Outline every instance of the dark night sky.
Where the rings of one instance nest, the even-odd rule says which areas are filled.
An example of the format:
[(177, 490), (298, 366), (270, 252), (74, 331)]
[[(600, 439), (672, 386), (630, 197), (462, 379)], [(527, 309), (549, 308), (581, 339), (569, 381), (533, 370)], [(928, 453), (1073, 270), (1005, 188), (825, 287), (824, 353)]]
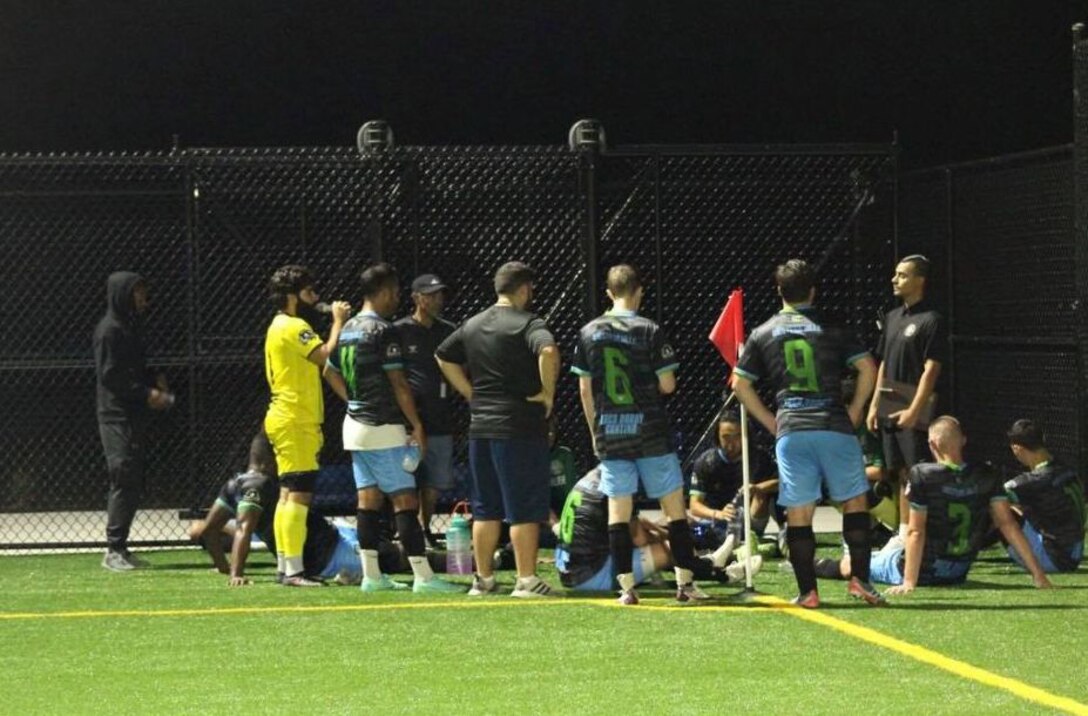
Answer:
[(898, 127), (906, 165), (916, 166), (1062, 144), (1072, 140), (1071, 23), (1088, 19), (1088, 5), (1056, 0), (868, 0), (720, 0), (686, 3), (425, 0), (319, 2), (140, 0), (136, 2), (10, 2), (0, 16), (0, 152), (167, 149), (175, 132), (188, 146), (350, 145), (362, 120), (385, 117), (402, 144), (560, 144), (573, 120), (586, 115), (603, 120), (612, 144), (887, 141)]

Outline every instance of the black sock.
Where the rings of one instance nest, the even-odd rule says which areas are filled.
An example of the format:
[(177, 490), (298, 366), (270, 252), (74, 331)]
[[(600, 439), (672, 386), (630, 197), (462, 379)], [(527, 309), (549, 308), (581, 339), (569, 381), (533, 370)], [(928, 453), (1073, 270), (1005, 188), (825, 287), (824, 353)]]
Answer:
[(850, 551), (851, 576), (867, 583), (870, 578), (871, 551), (870, 544), (870, 517), (868, 512), (857, 512), (843, 515), (843, 537)]
[(669, 546), (676, 566), (693, 571), (698, 569), (694, 547), (694, 543), (689, 524), (685, 518), (668, 522)]
[(789, 547), (790, 562), (793, 567), (800, 594), (804, 595), (816, 589), (816, 581), (814, 560), (815, 554), (815, 539), (813, 530), (811, 526), (797, 526), (789, 525), (787, 532), (787, 540)]
[(357, 532), (360, 549), (379, 550), (380, 528), (379, 522), (380, 518), (378, 511), (359, 509), (357, 512)]
[(401, 510), (395, 513), (394, 517), (400, 540), (408, 556), (424, 556), (426, 549), (422, 528), (414, 511)]
[(608, 528), (609, 542), (609, 549), (612, 559), (614, 575), (633, 573), (633, 542), (628, 523), (610, 524)]
[(815, 561), (814, 569), (817, 577), (825, 579), (844, 579), (841, 572), (839, 559), (822, 558)]

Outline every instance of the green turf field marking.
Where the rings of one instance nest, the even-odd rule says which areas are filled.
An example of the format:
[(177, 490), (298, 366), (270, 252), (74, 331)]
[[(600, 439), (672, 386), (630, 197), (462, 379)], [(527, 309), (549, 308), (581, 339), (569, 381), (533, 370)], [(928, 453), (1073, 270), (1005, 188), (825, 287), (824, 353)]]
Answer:
[[(474, 601), (443, 601), (407, 603), (247, 607), (212, 607), (201, 609), (122, 610), (96, 610), (53, 612), (26, 612), (0, 613), (0, 621), (47, 619), (63, 619), (139, 617), (215, 616), (249, 614), (384, 611), (423, 609), (456, 609), (582, 605), (605, 606), (621, 606), (610, 600), (586, 598), (573, 598), (530, 600), (498, 600), (486, 598)], [(653, 609), (695, 611), (772, 611), (773, 607), (726, 605), (710, 607), (690, 606), (648, 606)]]
[(951, 673), (962, 678), (1007, 691), (1025, 700), (1080, 716), (1088, 716), (1088, 706), (1072, 699), (1054, 694), (1013, 678), (1002, 676), (915, 644), (910, 643), (869, 628), (836, 618), (816, 610), (799, 608), (777, 597), (768, 596), (756, 598), (762, 603), (798, 619), (822, 625), (852, 637), (893, 651)]

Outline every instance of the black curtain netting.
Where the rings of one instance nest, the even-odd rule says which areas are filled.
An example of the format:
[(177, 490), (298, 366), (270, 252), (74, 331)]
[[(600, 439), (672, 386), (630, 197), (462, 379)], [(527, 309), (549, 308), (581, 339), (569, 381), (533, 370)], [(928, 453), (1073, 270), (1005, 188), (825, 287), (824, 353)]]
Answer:
[[(159, 155), (0, 156), (0, 230), (9, 290), (1, 309), (9, 338), (0, 345), (0, 434), (4, 435), (5, 459), (0, 465), (0, 549), (97, 545), (102, 542), (105, 472), (95, 425), (91, 331), (104, 309), (104, 280), (111, 270), (142, 272), (151, 284), (150, 363), (165, 372), (179, 398), (174, 410), (155, 419), (144, 511), (134, 527), (134, 544), (179, 542), (185, 534), (177, 510), (208, 505), (224, 478), (243, 467), (248, 441), (259, 426), (267, 401), (260, 346), (270, 312), (264, 285), (273, 268), (291, 261), (314, 268), (322, 297), (359, 301), (355, 280), (361, 267), (379, 257), (396, 265), (405, 286), (417, 272), (436, 271), (456, 289), (447, 316), (458, 322), (492, 302), (491, 275), (504, 260), (523, 259), (539, 269), (536, 310), (548, 319), (568, 363), (578, 329), (603, 302), (603, 273), (613, 262), (633, 262), (653, 279), (644, 312), (661, 322), (678, 347), (682, 364), (679, 392), (670, 404), (683, 457), (690, 453), (721, 404), (726, 370), (706, 337), (730, 290), (744, 287), (749, 331), (777, 307), (769, 275), (775, 263), (793, 256), (826, 262), (820, 300), (875, 344), (877, 307), (886, 305), (894, 239), (894, 155), (890, 147), (832, 146), (828, 147), (637, 148), (595, 155), (572, 152), (564, 147), (404, 147), (365, 157), (350, 149), (186, 150)], [(348, 462), (339, 442), (342, 409), (329, 393), (319, 506), (335, 512), (353, 499)], [(561, 436), (587, 468), (591, 456), (573, 381), (564, 372), (557, 407)], [(463, 439), (458, 455), (459, 486), (448, 499), (465, 493)]]

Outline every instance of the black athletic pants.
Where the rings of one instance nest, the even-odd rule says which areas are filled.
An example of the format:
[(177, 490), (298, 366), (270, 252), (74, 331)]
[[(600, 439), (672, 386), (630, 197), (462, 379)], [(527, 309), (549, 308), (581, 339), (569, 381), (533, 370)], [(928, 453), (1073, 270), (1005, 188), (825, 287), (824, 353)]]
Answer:
[(126, 422), (99, 423), (99, 429), (107, 464), (109, 485), (108, 491), (106, 536), (110, 550), (119, 551), (127, 549), (129, 533), (145, 483), (146, 429), (143, 425)]

